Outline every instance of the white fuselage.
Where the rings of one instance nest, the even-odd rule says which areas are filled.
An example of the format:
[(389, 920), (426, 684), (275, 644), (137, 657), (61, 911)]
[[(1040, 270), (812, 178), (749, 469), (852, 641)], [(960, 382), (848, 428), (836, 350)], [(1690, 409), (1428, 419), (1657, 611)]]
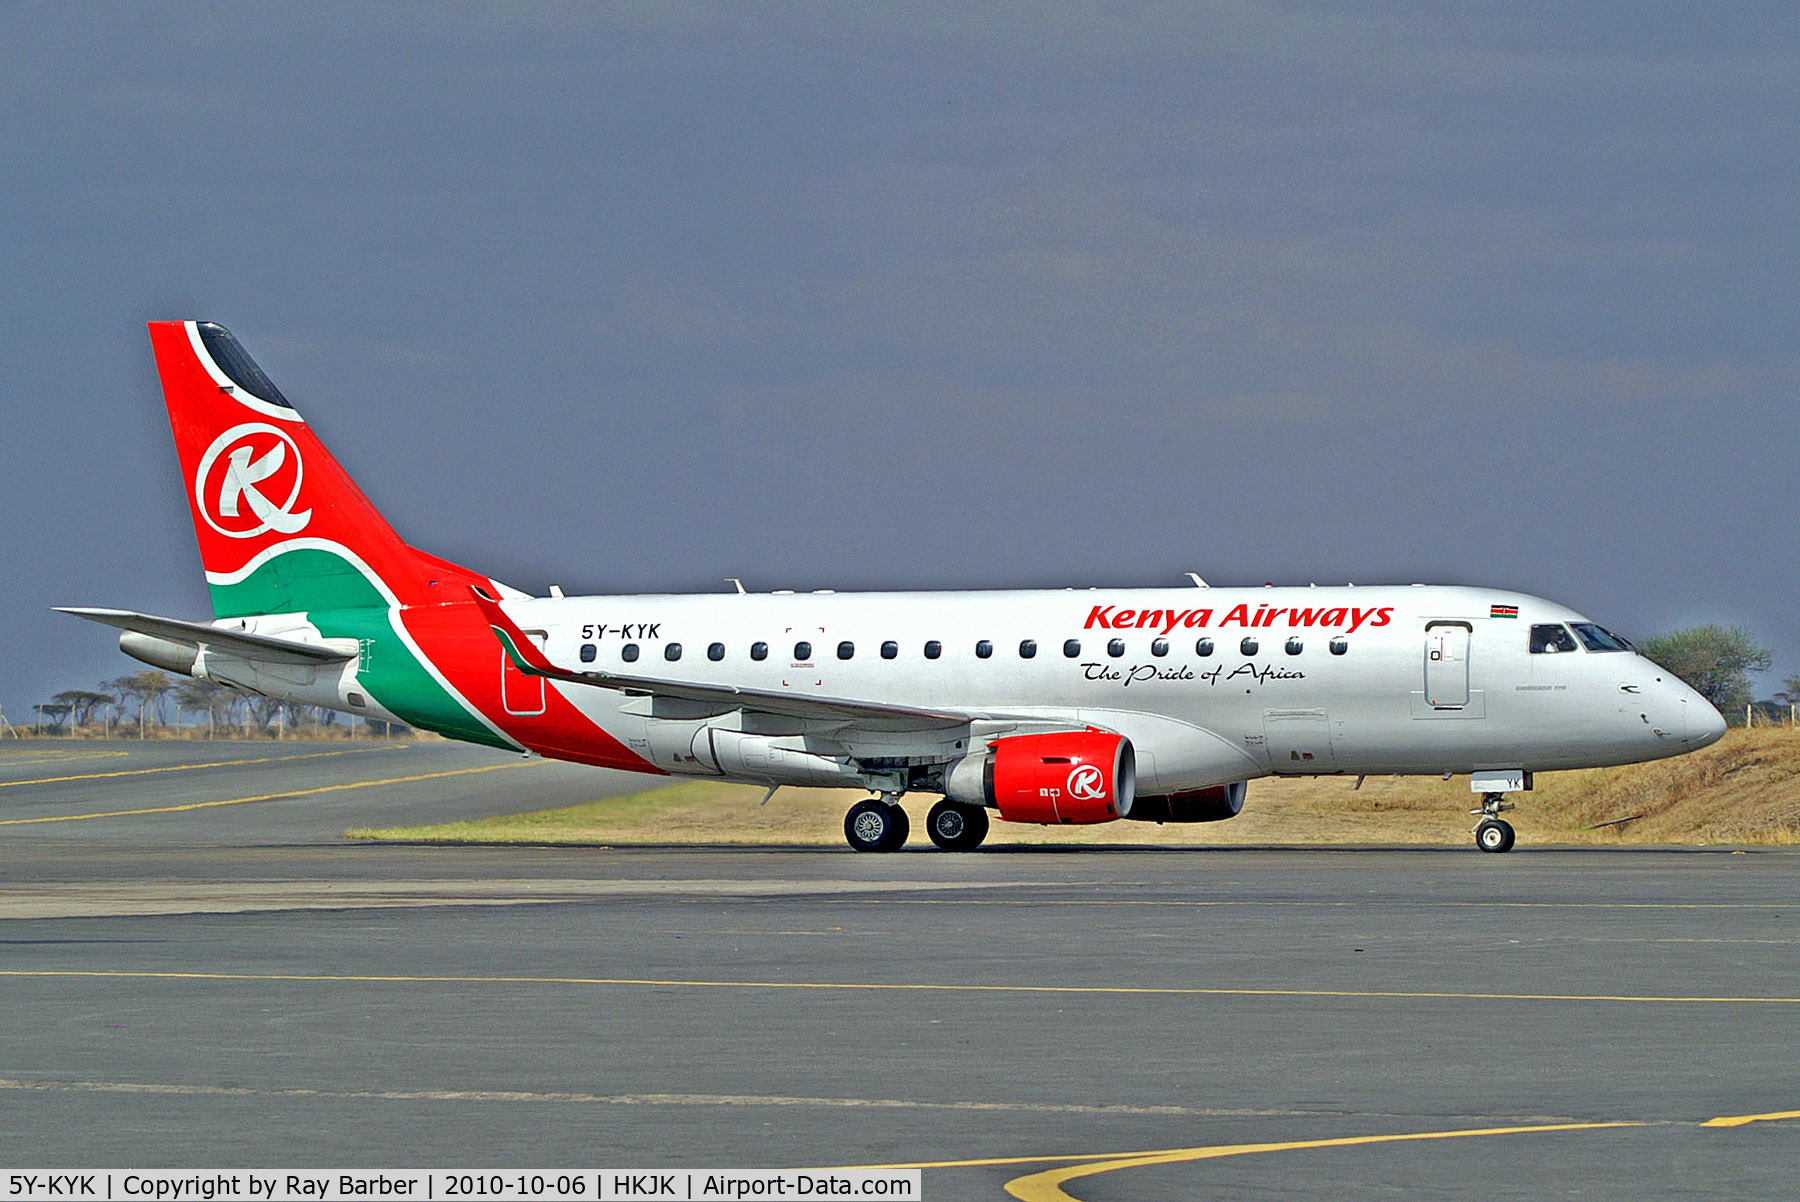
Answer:
[[(1718, 712), (1677, 678), (1631, 651), (1532, 652), (1527, 640), (1534, 625), (1585, 621), (1567, 608), (1527, 595), (1475, 587), (1392, 587), (600, 596), (510, 600), (506, 609), (559, 666), (666, 679), (972, 712), (988, 717), (931, 745), (915, 732), (895, 737), (894, 763), (948, 759), (1033, 720), (1088, 725), (1124, 734), (1137, 751), (1140, 792), (1165, 793), (1269, 775), (1468, 773), (1493, 769), (1546, 770), (1627, 763), (1674, 755), (1715, 740), (1724, 728)], [(509, 696), (529, 707), (533, 688), (557, 688), (594, 722), (668, 773), (784, 778), (775, 765), (751, 775), (695, 743), (695, 730), (737, 720), (709, 707), (627, 695), (615, 690), (516, 680)], [(852, 749), (835, 740), (829, 724), (763, 719), (758, 734), (788, 737), (795, 751), (881, 760), (881, 733), (858, 729)]]

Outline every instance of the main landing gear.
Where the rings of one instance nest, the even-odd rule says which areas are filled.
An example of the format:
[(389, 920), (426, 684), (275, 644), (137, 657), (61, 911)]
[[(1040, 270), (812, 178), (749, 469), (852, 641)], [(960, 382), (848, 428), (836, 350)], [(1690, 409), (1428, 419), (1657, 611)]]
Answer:
[(1515, 833), (1511, 824), (1498, 816), (1503, 812), (1514, 808), (1513, 804), (1502, 801), (1504, 794), (1497, 792), (1488, 792), (1483, 794), (1482, 808), (1470, 812), (1481, 817), (1473, 832), (1476, 844), (1482, 852), (1501, 853), (1508, 851), (1514, 846)]
[(928, 814), (927, 829), (932, 842), (941, 849), (948, 851), (972, 851), (981, 844), (989, 830), (989, 821), (985, 808), (965, 805), (945, 799), (936, 803)]
[[(884, 852), (900, 850), (909, 835), (909, 818), (898, 803), (899, 794), (888, 793), (856, 803), (848, 812), (845, 819), (845, 835), (851, 847), (859, 852)], [(933, 843), (945, 851), (967, 851), (978, 847), (988, 833), (989, 821), (984, 808), (961, 804), (944, 799), (933, 805), (927, 819), (927, 831)]]
[(910, 825), (906, 813), (897, 803), (898, 794), (884, 794), (879, 798), (871, 798), (858, 803), (849, 810), (845, 819), (845, 835), (851, 847), (860, 852), (882, 852), (898, 850), (906, 842)]

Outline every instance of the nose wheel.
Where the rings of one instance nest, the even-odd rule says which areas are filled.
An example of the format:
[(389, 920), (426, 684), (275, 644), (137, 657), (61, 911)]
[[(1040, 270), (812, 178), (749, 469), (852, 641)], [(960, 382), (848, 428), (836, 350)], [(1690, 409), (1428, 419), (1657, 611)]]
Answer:
[(1502, 853), (1510, 850), (1515, 844), (1515, 832), (1511, 824), (1498, 816), (1503, 812), (1514, 808), (1513, 803), (1503, 802), (1503, 794), (1495, 792), (1483, 794), (1482, 809), (1470, 811), (1481, 819), (1473, 830), (1476, 846), (1483, 852)]

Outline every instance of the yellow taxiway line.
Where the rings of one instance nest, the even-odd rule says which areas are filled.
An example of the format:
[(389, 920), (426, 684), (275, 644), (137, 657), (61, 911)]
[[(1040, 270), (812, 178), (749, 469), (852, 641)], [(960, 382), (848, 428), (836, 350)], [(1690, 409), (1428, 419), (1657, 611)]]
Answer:
[[(1617, 1120), (1398, 1133), (1257, 1143), (1215, 1145), (1121, 1153), (1000, 1157), (850, 1167), (881, 1170), (971, 1168), (1039, 1164), (1058, 1166), (1012, 1179), (1005, 1184), (1005, 1191), (1020, 1202), (1077, 1202), (1062, 1186), (1082, 1178), (1133, 1168), (1251, 1155), (1425, 1141), (1576, 1132), (1660, 1126), (1686, 1125), (1668, 1120)], [(1758, 1122), (1800, 1119), (1800, 1110), (1765, 1114), (1716, 1117), (1696, 1125), (1706, 1128), (1731, 1128)]]
[[(1009, 1156), (829, 1167), (829, 1171), (934, 1170), (1039, 1165), (1052, 1166), (1006, 1182), (1005, 1191), (1020, 1202), (1078, 1202), (1062, 1187), (1079, 1179), (1128, 1169), (1252, 1155), (1429, 1141), (1552, 1134), (1651, 1127), (1737, 1128), (1753, 1123), (1800, 1119), (1800, 1110), (1720, 1117), (1705, 1120), (1645, 1119), (1546, 1123), (1143, 1150), (1131, 1152)], [(0, 1091), (103, 1093), (247, 1098), (256, 1097), (330, 1098), (338, 1100), (616, 1105), (658, 1107), (770, 1107), (1064, 1111), (1092, 1112), (1126, 1108), (1043, 1105), (972, 1101), (940, 1102), (901, 1099), (669, 1093), (604, 1094), (499, 1090), (420, 1089), (334, 1090), (289, 1087), (264, 1089), (184, 1083), (0, 1079)]]
[[(0, 978), (72, 978), (255, 982), (400, 984), (487, 984), (726, 990), (871, 992), (1091, 996), (1179, 996), (1332, 999), (1368, 999), (1706, 1005), (1800, 1006), (1800, 997), (1761, 996), (1544, 994), (1384, 990), (1341, 990), (1073, 985), (952, 984), (909, 982), (832, 982), (591, 977), (574, 976), (248, 973), (129, 970), (44, 970), (0, 969)], [(401, 780), (419, 780), (459, 773), (441, 773)], [(459, 770), (465, 772), (494, 770), (489, 768)], [(330, 789), (361, 787), (347, 784)]]
[(1635, 1121), (1620, 1121), (1402, 1133), (1279, 1142), (1192, 1147), (1128, 1155), (1046, 1170), (1013, 1179), (1005, 1184), (1006, 1192), (1022, 1202), (1076, 1202), (1061, 1186), (1077, 1179), (1125, 1169), (1248, 1155), (1314, 1149), (1363, 1146), (1379, 1144), (1637, 1127), (1648, 1124)]
[(1740, 1127), (1755, 1123), (1786, 1121), (1800, 1119), (1800, 1110), (1733, 1116), (1721, 1116), (1710, 1119), (1701, 1124), (1705, 1127), (1722, 1128)]
[(157, 807), (90, 813), (0, 820), (0, 826), (80, 821), (105, 818), (179, 812), (311, 796), (341, 791), (403, 784), (528, 766), (541, 761), (532, 760), (374, 780), (353, 782), (237, 798)]
[(10, 754), (0, 749), (0, 768), (45, 763), (68, 763), (82, 760), (125, 757), (131, 753), (125, 750), (81, 750), (72, 748), (67, 750), (43, 751), (34, 751), (24, 754)]
[(13, 781), (0, 781), (0, 788), (112, 778), (244, 765), (271, 763), (330, 757), (374, 751), (404, 749), (404, 744), (384, 744), (379, 746), (348, 748), (324, 752), (317, 752), (166, 766)]

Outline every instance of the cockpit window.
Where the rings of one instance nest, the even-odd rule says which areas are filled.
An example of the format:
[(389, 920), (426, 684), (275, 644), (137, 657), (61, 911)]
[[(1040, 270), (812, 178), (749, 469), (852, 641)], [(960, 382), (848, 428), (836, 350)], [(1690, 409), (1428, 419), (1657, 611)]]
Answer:
[(1601, 652), (1630, 651), (1634, 649), (1628, 641), (1591, 622), (1578, 622), (1571, 625), (1584, 646), (1590, 651)]
[(1529, 647), (1531, 654), (1539, 654), (1573, 652), (1578, 649), (1574, 638), (1566, 627), (1560, 624), (1540, 624), (1531, 627), (1530, 643)]

